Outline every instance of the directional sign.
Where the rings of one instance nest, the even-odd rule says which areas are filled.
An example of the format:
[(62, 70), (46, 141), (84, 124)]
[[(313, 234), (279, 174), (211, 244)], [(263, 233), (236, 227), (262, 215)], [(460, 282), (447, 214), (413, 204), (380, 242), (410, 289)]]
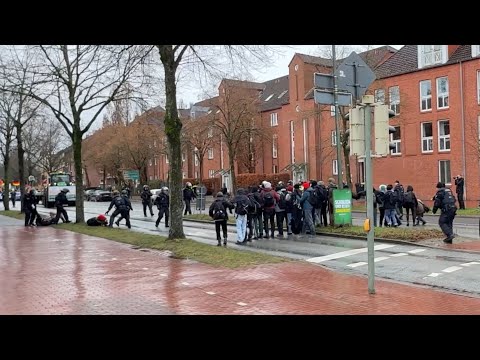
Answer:
[(350, 93), (359, 100), (364, 95), (369, 85), (375, 80), (376, 76), (370, 68), (360, 56), (357, 53), (353, 52), (345, 59), (344, 59), (335, 72), (337, 76), (337, 85), (339, 90), (345, 91)]
[[(314, 97), (315, 103), (329, 105), (334, 105), (334, 96), (333, 91), (329, 90), (325, 90), (315, 89), (314, 92)], [(342, 92), (338, 92), (338, 106), (350, 106), (352, 101), (352, 97), (350, 93)]]
[(123, 172), (124, 178), (128, 180), (128, 179), (135, 180), (139, 180), (139, 171), (137, 170), (124, 170)]
[(333, 81), (334, 79), (333, 75), (330, 74), (316, 73), (314, 75), (314, 84), (315, 88), (329, 89), (333, 89), (334, 87)]

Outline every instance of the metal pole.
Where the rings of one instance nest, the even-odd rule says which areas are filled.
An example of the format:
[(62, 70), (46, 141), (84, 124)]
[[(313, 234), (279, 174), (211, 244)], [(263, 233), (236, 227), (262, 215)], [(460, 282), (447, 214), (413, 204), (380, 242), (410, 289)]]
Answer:
[(342, 161), (341, 156), (342, 152), (339, 121), (338, 100), (338, 90), (335, 72), (336, 68), (336, 54), (335, 45), (332, 45), (332, 51), (333, 73), (334, 97), (335, 119), (336, 138), (337, 146), (337, 183), (338, 189), (343, 189), (342, 165)]
[(365, 186), (367, 207), (367, 219), (369, 220), (370, 228), (367, 234), (368, 265), (368, 290), (369, 294), (375, 294), (374, 281), (375, 272), (374, 265), (374, 223), (373, 219), (374, 215), (373, 198), (372, 164), (371, 157), (371, 110), (370, 103), (366, 103), (364, 108), (365, 134), (365, 162), (366, 182)]

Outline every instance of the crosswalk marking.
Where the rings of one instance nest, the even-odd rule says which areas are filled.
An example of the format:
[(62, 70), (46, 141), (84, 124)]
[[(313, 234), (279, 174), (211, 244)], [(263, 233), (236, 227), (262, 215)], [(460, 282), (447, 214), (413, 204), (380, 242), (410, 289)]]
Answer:
[[(340, 252), (328, 255), (307, 259), (306, 261), (314, 263), (319, 263), (330, 260), (337, 259), (345, 257), (362, 253), (365, 253), (369, 250), (366, 248), (361, 248), (359, 249), (354, 249)], [(382, 245), (378, 245), (374, 246), (374, 250), (380, 250), (390, 248), (395, 246), (397, 245), (393, 245), (381, 244)]]
[(374, 258), (374, 262), (376, 263), (377, 262), (383, 261), (387, 259), (389, 259), (389, 257), (376, 257), (378, 258)]
[(391, 257), (395, 257), (406, 256), (409, 254), (405, 253), (396, 253), (391, 255), (389, 256)]
[(422, 252), (426, 250), (427, 249), (417, 249), (413, 250), (407, 252), (413, 254)]
[(449, 273), (462, 269), (462, 267), (456, 266), (451, 266), (453, 267), (449, 267), (441, 271), (448, 273)]
[(367, 263), (365, 262), (359, 262), (355, 263), (349, 264), (346, 266), (353, 268), (360, 266), (367, 265)]

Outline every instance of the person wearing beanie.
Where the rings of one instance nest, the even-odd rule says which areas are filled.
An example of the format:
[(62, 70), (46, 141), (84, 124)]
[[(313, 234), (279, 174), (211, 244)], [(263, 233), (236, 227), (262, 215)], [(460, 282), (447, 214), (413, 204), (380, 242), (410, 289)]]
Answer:
[(90, 226), (108, 226), (108, 222), (106, 216), (102, 214), (101, 214), (96, 217), (91, 218), (87, 220), (87, 225)]
[(439, 225), (442, 231), (447, 237), (443, 241), (448, 244), (452, 244), (453, 240), (455, 236), (453, 232), (453, 221), (456, 215), (457, 208), (455, 204), (456, 200), (451, 190), (446, 188), (444, 182), (438, 182), (436, 187), (438, 189), (434, 197), (434, 205), (432, 211), (435, 214), (441, 208), (441, 214), (439, 218)]
[(217, 243), (217, 247), (222, 245), (220, 230), (222, 227), (223, 237), (223, 244), (226, 248), (227, 244), (227, 225), (228, 217), (227, 210), (228, 208), (231, 214), (233, 209), (234, 209), (234, 205), (227, 200), (224, 195), (221, 191), (217, 193), (215, 201), (211, 205), (209, 209), (209, 216), (214, 220), (215, 224)]
[(274, 219), (275, 215), (275, 206), (280, 200), (278, 193), (272, 189), (272, 186), (270, 182), (265, 182), (264, 187), (261, 194), (261, 203), (263, 206), (263, 226), (265, 233), (265, 238), (269, 239), (269, 230), (268, 223), (270, 219), (270, 234), (272, 238), (274, 237), (275, 221)]

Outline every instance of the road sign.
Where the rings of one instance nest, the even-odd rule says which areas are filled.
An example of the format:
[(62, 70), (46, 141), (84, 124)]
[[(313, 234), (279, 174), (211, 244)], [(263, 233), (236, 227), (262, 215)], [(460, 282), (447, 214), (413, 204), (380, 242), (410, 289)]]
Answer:
[[(314, 95), (315, 103), (322, 104), (330, 105), (334, 105), (334, 95), (333, 90), (328, 90), (314, 89)], [(351, 94), (346, 92), (338, 92), (338, 106), (350, 106), (352, 101)]]
[(124, 170), (123, 173), (125, 179), (128, 180), (139, 180), (139, 171), (137, 170)]
[(357, 53), (353, 52), (345, 59), (344, 59), (335, 72), (337, 76), (337, 85), (339, 90), (345, 91), (350, 93), (359, 100), (363, 94), (364, 95), (369, 85), (375, 80), (376, 76), (370, 68), (360, 56)]
[(314, 75), (314, 84), (315, 88), (329, 89), (333, 89), (334, 87), (334, 80), (333, 75), (330, 74), (316, 73)]

